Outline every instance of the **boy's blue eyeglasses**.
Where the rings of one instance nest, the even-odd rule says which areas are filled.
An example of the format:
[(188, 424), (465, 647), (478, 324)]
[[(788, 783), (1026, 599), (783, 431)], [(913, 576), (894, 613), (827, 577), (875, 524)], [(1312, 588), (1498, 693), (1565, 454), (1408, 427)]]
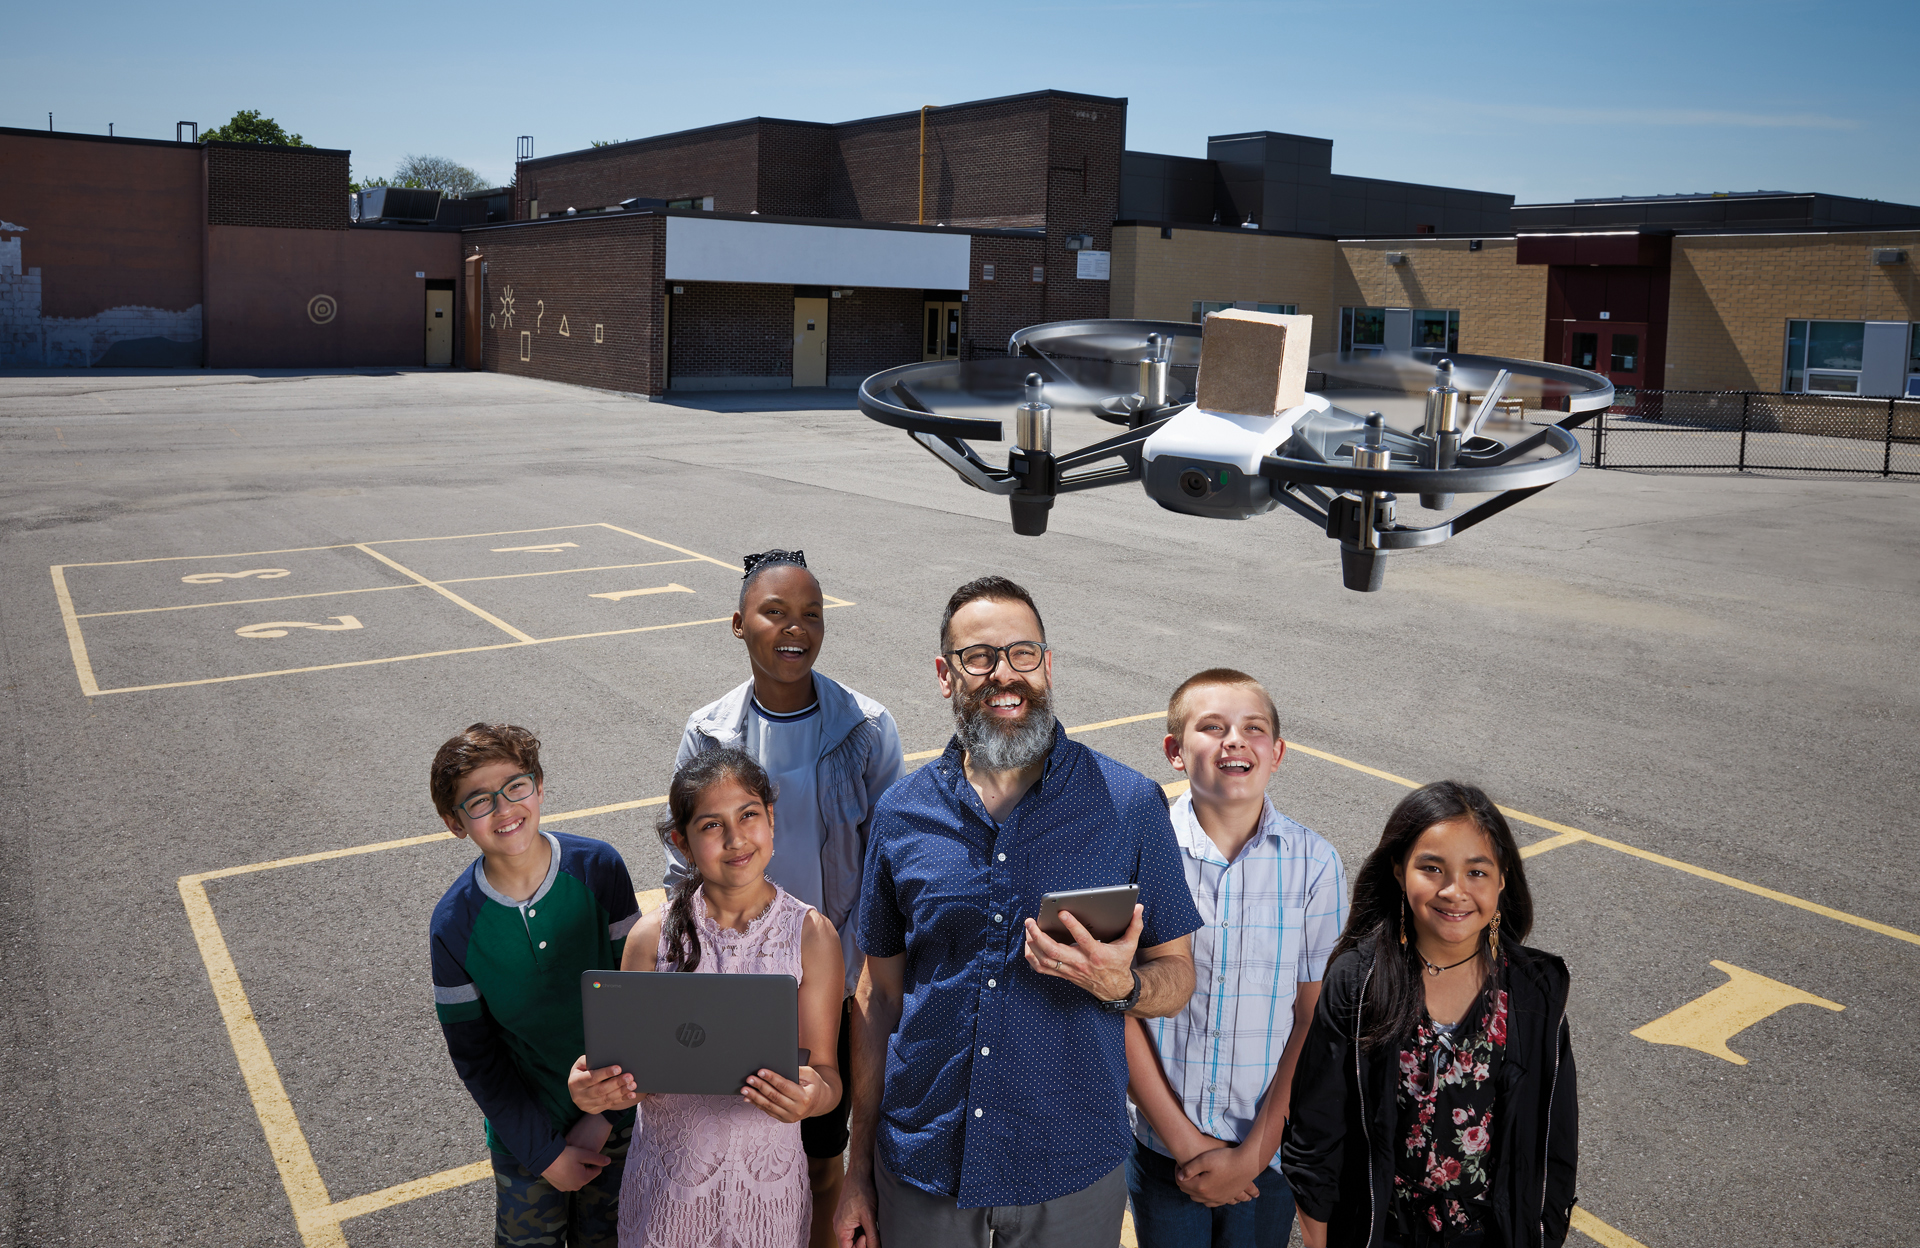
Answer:
[(469, 820), (478, 820), (494, 814), (499, 809), (499, 799), (503, 797), (510, 803), (523, 801), (531, 797), (538, 790), (538, 782), (531, 773), (522, 773), (511, 778), (501, 788), (490, 793), (474, 794), (458, 804), (456, 808)]

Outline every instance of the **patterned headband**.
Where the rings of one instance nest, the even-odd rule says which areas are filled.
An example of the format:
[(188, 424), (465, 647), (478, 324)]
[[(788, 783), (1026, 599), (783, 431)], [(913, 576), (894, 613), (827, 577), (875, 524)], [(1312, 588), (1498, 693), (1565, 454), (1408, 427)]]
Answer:
[(758, 571), (768, 567), (783, 565), (792, 565), (805, 569), (807, 566), (803, 551), (774, 549), (765, 552), (743, 556), (743, 580), (751, 577)]

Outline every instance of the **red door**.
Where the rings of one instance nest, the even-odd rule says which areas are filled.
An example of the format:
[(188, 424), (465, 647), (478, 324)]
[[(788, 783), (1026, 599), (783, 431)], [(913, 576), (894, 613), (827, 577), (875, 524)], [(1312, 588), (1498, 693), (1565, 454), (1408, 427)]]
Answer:
[(1566, 321), (1564, 326), (1561, 362), (1606, 375), (1617, 388), (1640, 388), (1645, 367), (1644, 351), (1647, 341), (1647, 324), (1605, 321)]

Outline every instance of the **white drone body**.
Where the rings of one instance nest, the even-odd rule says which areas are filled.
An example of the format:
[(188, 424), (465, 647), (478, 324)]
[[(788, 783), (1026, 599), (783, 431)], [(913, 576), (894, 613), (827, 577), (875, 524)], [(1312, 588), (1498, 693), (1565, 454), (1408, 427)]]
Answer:
[(1278, 452), (1305, 418), (1329, 413), (1332, 404), (1322, 396), (1309, 394), (1305, 402), (1270, 417), (1211, 412), (1192, 404), (1174, 413), (1142, 444), (1143, 485), (1150, 496), (1169, 510), (1205, 517), (1247, 519), (1280, 505), (1274, 483), (1260, 473), (1263, 459)]

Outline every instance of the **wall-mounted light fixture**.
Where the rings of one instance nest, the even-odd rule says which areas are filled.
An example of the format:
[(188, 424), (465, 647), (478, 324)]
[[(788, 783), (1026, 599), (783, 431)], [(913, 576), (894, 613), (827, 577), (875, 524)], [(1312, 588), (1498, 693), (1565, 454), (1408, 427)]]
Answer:
[(1877, 265), (1888, 265), (1902, 263), (1907, 259), (1905, 250), (1889, 248), (1874, 249), (1872, 254), (1873, 262)]
[(1406, 253), (1402, 252), (1386, 252), (1385, 257), (1386, 263), (1391, 266), (1396, 266), (1405, 264), (1408, 258)]
[(1068, 235), (1065, 240), (1066, 250), (1073, 251), (1092, 250), (1094, 242), (1093, 235), (1081, 233)]
[(1483, 244), (1483, 240), (1479, 239), (1472, 239), (1469, 242), (1468, 250), (1475, 252), (1482, 250)]

